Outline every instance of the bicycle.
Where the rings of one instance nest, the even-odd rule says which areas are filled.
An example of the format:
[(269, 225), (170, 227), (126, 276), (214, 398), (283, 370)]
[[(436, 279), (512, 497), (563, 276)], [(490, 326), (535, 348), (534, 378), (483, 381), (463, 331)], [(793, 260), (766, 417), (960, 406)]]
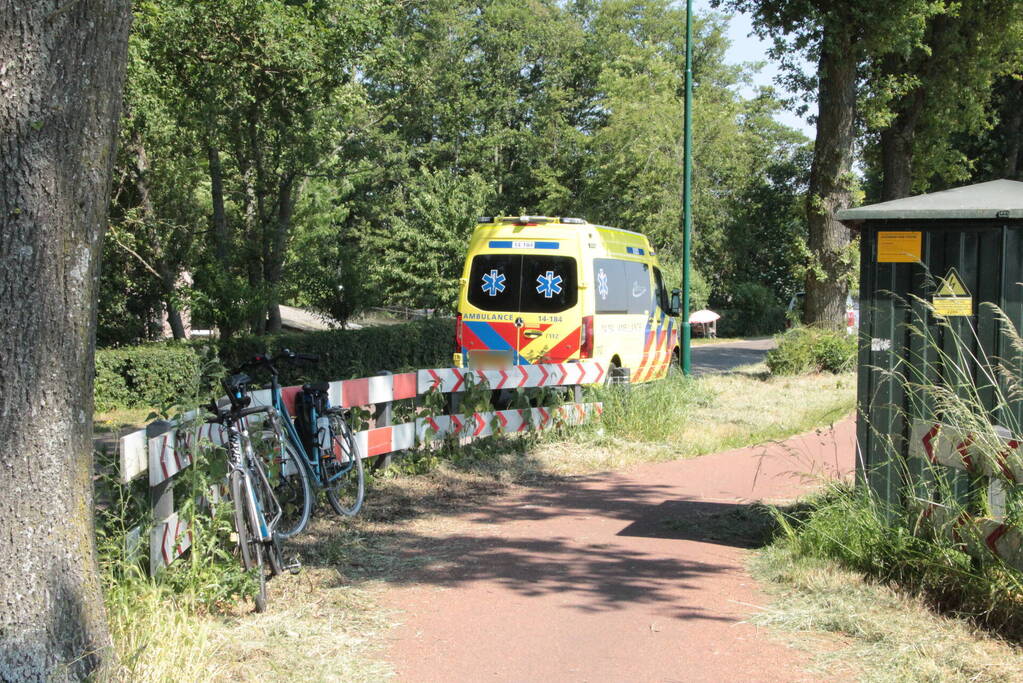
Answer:
[(298, 453), (300, 461), (319, 489), (324, 490), (333, 509), (341, 516), (354, 516), (360, 510), (364, 497), (364, 469), (352, 431), (347, 422), (347, 412), (339, 407), (329, 407), (329, 382), (303, 384), (301, 396), (305, 398), (302, 413), (296, 414), (302, 424), (301, 435), (283, 398), (279, 381), (279, 374), (275, 364), (281, 361), (318, 363), (319, 356), (294, 352), (284, 348), (278, 355), (260, 354), (247, 364), (250, 368), (256, 366), (270, 373), (270, 404), (274, 409), (275, 430), (287, 436), (285, 450)]
[(296, 402), (296, 415), (297, 431), (302, 435), (308, 463), (319, 488), (325, 491), (329, 502), (336, 513), (346, 517), (355, 516), (360, 511), (365, 495), (364, 465), (360, 456), (354, 434), (349, 424), (347, 411), (340, 407), (330, 407), (329, 402), (329, 383), (316, 383), (303, 385), (300, 400)]
[(250, 406), (251, 399), (247, 392), (251, 380), (246, 374), (234, 374), (222, 382), (227, 394), (227, 403), (212, 401), (206, 407), (215, 417), (207, 418), (206, 423), (221, 424), (227, 434), (228, 477), (230, 493), (234, 508), (234, 523), (243, 566), (247, 570), (256, 569), (259, 589), (254, 599), (256, 612), (265, 612), (267, 604), (265, 559), (272, 577), (283, 572), (284, 567), (279, 534), (275, 528), (283, 518), (283, 509), (275, 494), (263, 460), (254, 450), (245, 418), (261, 413), (272, 414), (273, 409), (268, 406)]
[(268, 467), (274, 492), (282, 506), (283, 518), (279, 534), (282, 539), (288, 539), (298, 534), (307, 526), (312, 510), (313, 496), (309, 469), (304, 449), (298, 440), (287, 409), (281, 396), (277, 370), (273, 364), (283, 359), (295, 362), (317, 362), (319, 357), (303, 354), (296, 354), (286, 350), (272, 358), (267, 354), (260, 354), (242, 365), (242, 369), (266, 369), (271, 375), (270, 402), (266, 420), (259, 433), (256, 449)]

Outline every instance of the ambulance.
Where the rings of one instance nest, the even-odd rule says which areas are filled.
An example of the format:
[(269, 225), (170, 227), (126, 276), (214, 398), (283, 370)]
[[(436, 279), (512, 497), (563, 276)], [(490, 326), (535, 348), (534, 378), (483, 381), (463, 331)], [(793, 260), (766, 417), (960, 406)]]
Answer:
[(678, 289), (668, 294), (656, 255), (644, 234), (590, 223), (580, 218), (533, 216), (481, 218), (471, 238), (461, 280), (457, 314), (454, 364), (459, 367), (499, 368), (513, 365), (569, 362), (592, 359), (605, 363), (612, 381), (638, 383), (663, 378), (679, 357)]

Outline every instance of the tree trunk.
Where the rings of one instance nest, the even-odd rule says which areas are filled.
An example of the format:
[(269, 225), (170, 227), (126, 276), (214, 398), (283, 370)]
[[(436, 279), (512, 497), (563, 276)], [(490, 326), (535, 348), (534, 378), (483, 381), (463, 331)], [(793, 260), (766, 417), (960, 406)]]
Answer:
[(211, 196), (213, 212), (212, 221), (216, 257), (218, 262), (226, 267), (228, 252), (228, 232), (225, 208), (223, 182), (223, 174), (219, 151), (216, 147), (210, 145), (207, 150), (208, 154), (209, 171), (211, 183)]
[[(881, 131), (880, 142), (883, 175), (881, 193), (881, 201), (887, 201), (907, 197), (911, 194), (913, 182), (913, 165), (916, 128), (924, 102), (924, 91), (922, 86), (918, 86), (914, 91), (906, 95), (894, 119), (889, 127)], [(905, 70), (904, 62), (897, 56), (890, 56), (889, 73), (901, 73)]]
[(807, 274), (804, 322), (835, 328), (843, 327), (848, 283), (848, 249), (850, 238), (848, 229), (835, 218), (835, 213), (850, 204), (850, 187), (854, 137), (854, 120), (856, 97), (857, 58), (850, 32), (840, 29), (826, 28), (820, 55), (817, 129), (807, 200), (808, 244), (812, 260)]
[(155, 267), (162, 290), (168, 324), (175, 340), (182, 340), (187, 337), (180, 310), (174, 302), (176, 285), (179, 275), (178, 268), (172, 265), (166, 253), (167, 249), (161, 244), (163, 236), (154, 227), (156, 223), (156, 215), (148, 185), (149, 163), (141, 133), (137, 126), (132, 133), (131, 145), (134, 158), (134, 167), (135, 185), (148, 239), (158, 256), (155, 260)]
[(282, 323), (280, 311), (280, 288), (283, 275), (283, 268), (297, 192), (294, 187), (295, 181), (294, 177), (290, 175), (281, 180), (278, 188), (277, 209), (277, 219), (270, 247), (265, 274), (265, 279), (269, 290), (268, 313), (268, 332), (272, 334), (280, 332)]
[(0, 256), (0, 559), (5, 567), (0, 587), (0, 680), (31, 681), (81, 679), (98, 671), (112, 656), (97, 566), (93, 512), (92, 421), (96, 295), (125, 65), (130, 6), (128, 0), (50, 0), (17, 4), (6, 0), (0, 6)]
[(1020, 156), (1023, 133), (1023, 92), (1023, 81), (1014, 81), (1009, 86), (1010, 90), (1006, 98), (1013, 106), (1009, 106), (1009, 113), (1004, 120), (1003, 126), (1005, 135), (1005, 147), (1003, 171), (1003, 177), (1009, 179), (1019, 179), (1020, 173)]

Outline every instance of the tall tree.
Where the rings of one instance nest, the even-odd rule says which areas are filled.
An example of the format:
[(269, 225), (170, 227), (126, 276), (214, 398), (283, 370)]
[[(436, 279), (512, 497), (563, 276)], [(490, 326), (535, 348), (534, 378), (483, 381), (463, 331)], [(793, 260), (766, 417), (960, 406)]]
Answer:
[(934, 0), (723, 0), (726, 6), (753, 14), (758, 33), (775, 37), (775, 55), (803, 54), (816, 64), (816, 75), (808, 81), (798, 78), (817, 102), (816, 133), (806, 208), (810, 262), (807, 272), (804, 322), (841, 328), (852, 260), (849, 251), (850, 234), (834, 215), (850, 204), (853, 178), (852, 168), (857, 129), (858, 86), (862, 68), (868, 58), (876, 59), (892, 53), (904, 53), (920, 43), (928, 18), (944, 9), (943, 1)]
[(92, 493), (92, 391), (97, 279), (113, 161), (130, 17), (128, 0), (43, 0), (29, 4), (5, 0), (0, 6), (0, 146), (0, 404), (0, 559), (6, 569), (0, 587), (0, 679), (24, 681), (88, 677), (111, 652), (95, 556)]
[(241, 263), (213, 263), (214, 270), (237, 267), (244, 271), (251, 296), (259, 303), (252, 321), (253, 332), (280, 331), (279, 305), (284, 284), (284, 269), (296, 211), (307, 178), (335, 167), (348, 142), (367, 118), (356, 59), (377, 37), (389, 8), (378, 0), (330, 0), (307, 2), (231, 0), (215, 4), (154, 0), (138, 15), (154, 67), (173, 90), (180, 120), (198, 130), (208, 153), (214, 237), (219, 255), (244, 254)]
[(880, 200), (885, 201), (907, 196), (914, 191), (926, 191), (932, 181), (949, 182), (966, 180), (972, 173), (972, 162), (959, 148), (965, 136), (983, 134), (990, 126), (993, 90), (998, 78), (1019, 68), (1019, 41), (1023, 10), (1021, 0), (984, 0), (975, 2), (951, 4), (928, 19), (923, 41), (900, 52), (892, 52), (868, 65), (866, 72), (865, 124), (878, 131), (876, 149), (867, 155), (881, 176)]

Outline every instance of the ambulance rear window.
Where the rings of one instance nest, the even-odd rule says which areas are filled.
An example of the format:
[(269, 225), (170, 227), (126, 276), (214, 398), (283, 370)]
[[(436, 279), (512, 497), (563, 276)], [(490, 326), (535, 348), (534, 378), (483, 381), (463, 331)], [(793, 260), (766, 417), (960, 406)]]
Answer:
[(482, 254), (473, 258), (469, 279), (468, 300), (474, 306), (483, 310), (509, 312), (552, 313), (561, 312), (575, 305), (577, 300), (576, 260), (570, 257), (548, 255)]

